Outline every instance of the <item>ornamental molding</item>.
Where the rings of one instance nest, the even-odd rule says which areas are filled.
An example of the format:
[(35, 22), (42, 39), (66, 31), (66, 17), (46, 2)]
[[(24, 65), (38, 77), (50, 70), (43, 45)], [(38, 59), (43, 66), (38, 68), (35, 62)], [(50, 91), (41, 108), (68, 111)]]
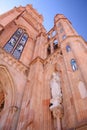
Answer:
[(18, 71), (19, 71), (25, 75), (27, 76), (27, 72), (29, 71), (29, 68), (27, 67), (19, 61), (17, 60), (6, 52), (1, 48), (0, 49), (0, 59), (1, 59), (8, 64), (14, 68)]

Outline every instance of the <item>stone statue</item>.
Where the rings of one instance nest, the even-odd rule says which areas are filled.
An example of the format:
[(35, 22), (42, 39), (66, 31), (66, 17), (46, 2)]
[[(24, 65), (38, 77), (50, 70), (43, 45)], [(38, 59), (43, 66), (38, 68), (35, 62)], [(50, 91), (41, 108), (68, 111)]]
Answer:
[(60, 78), (57, 72), (56, 74), (55, 71), (52, 75), (52, 78), (50, 84), (51, 91), (52, 99), (50, 101), (50, 106), (49, 104), (50, 110), (51, 110), (56, 107), (62, 106), (60, 105), (62, 101), (61, 85), (60, 84)]
[(59, 119), (63, 117), (63, 113), (62, 98), (61, 87), (60, 78), (59, 74), (56, 72), (55, 71), (52, 75), (52, 78), (50, 82), (51, 93), (52, 97), (50, 100), (50, 105), (49, 106), (50, 110), (52, 113), (54, 118), (56, 119), (57, 123), (57, 130), (62, 130), (61, 125), (61, 119)]

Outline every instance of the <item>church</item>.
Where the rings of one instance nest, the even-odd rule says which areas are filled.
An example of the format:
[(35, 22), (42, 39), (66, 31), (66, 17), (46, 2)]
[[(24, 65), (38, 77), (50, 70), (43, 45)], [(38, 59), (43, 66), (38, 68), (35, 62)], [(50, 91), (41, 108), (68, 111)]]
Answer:
[(43, 16), (36, 11), (30, 4), (25, 7), (15, 7), (9, 11), (1, 15), (0, 16), (0, 130), (87, 130), (87, 67), (87, 43), (76, 31), (73, 27), (70, 21), (62, 14), (57, 14), (54, 18), (54, 25), (51, 30), (47, 32), (43, 25)]

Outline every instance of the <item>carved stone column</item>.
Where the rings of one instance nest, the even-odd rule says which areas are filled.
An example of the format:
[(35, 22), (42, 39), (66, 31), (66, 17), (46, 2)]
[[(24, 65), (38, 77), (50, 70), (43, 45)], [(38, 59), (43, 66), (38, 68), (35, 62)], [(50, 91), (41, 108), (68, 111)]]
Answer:
[(56, 118), (57, 124), (57, 130), (61, 130), (61, 119), (63, 116), (63, 106), (61, 104), (55, 107), (49, 109), (53, 112), (52, 113), (54, 118)]
[(10, 130), (10, 129), (14, 130), (15, 128), (14, 129), (15, 122), (14, 118), (15, 114), (17, 114), (19, 108), (16, 106), (11, 106), (8, 112), (8, 114), (6, 122), (4, 128), (4, 130)]

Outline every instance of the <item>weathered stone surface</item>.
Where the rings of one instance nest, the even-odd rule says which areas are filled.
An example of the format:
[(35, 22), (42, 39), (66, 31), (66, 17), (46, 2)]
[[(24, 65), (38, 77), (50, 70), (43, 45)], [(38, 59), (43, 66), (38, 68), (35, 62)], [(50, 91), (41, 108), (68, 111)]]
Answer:
[[(42, 24), (43, 18), (35, 9), (33, 9), (32, 5), (28, 5), (25, 7), (16, 7), (10, 11), (0, 16), (0, 130), (76, 130), (86, 130), (87, 120), (87, 68), (87, 44), (77, 33), (72, 26), (69, 20), (65, 16), (61, 14), (57, 14), (54, 19), (54, 26), (47, 34), (45, 29)], [(19, 61), (13, 57), (13, 53), (21, 38), (17, 41), (12, 53), (11, 51), (9, 53), (5, 51), (4, 47), (9, 40), (13, 35), (18, 28), (22, 28), (29, 36), (19, 59)], [(52, 98), (50, 86), (51, 77), (54, 72), (58, 72), (60, 79), (60, 87), (59, 91), (63, 95), (57, 98), (56, 97), (57, 102), (57, 106), (51, 112), (49, 106)], [(74, 59), (77, 67), (76, 70), (71, 63), (71, 59)], [(66, 50), (66, 46), (70, 47), (69, 51)]]

